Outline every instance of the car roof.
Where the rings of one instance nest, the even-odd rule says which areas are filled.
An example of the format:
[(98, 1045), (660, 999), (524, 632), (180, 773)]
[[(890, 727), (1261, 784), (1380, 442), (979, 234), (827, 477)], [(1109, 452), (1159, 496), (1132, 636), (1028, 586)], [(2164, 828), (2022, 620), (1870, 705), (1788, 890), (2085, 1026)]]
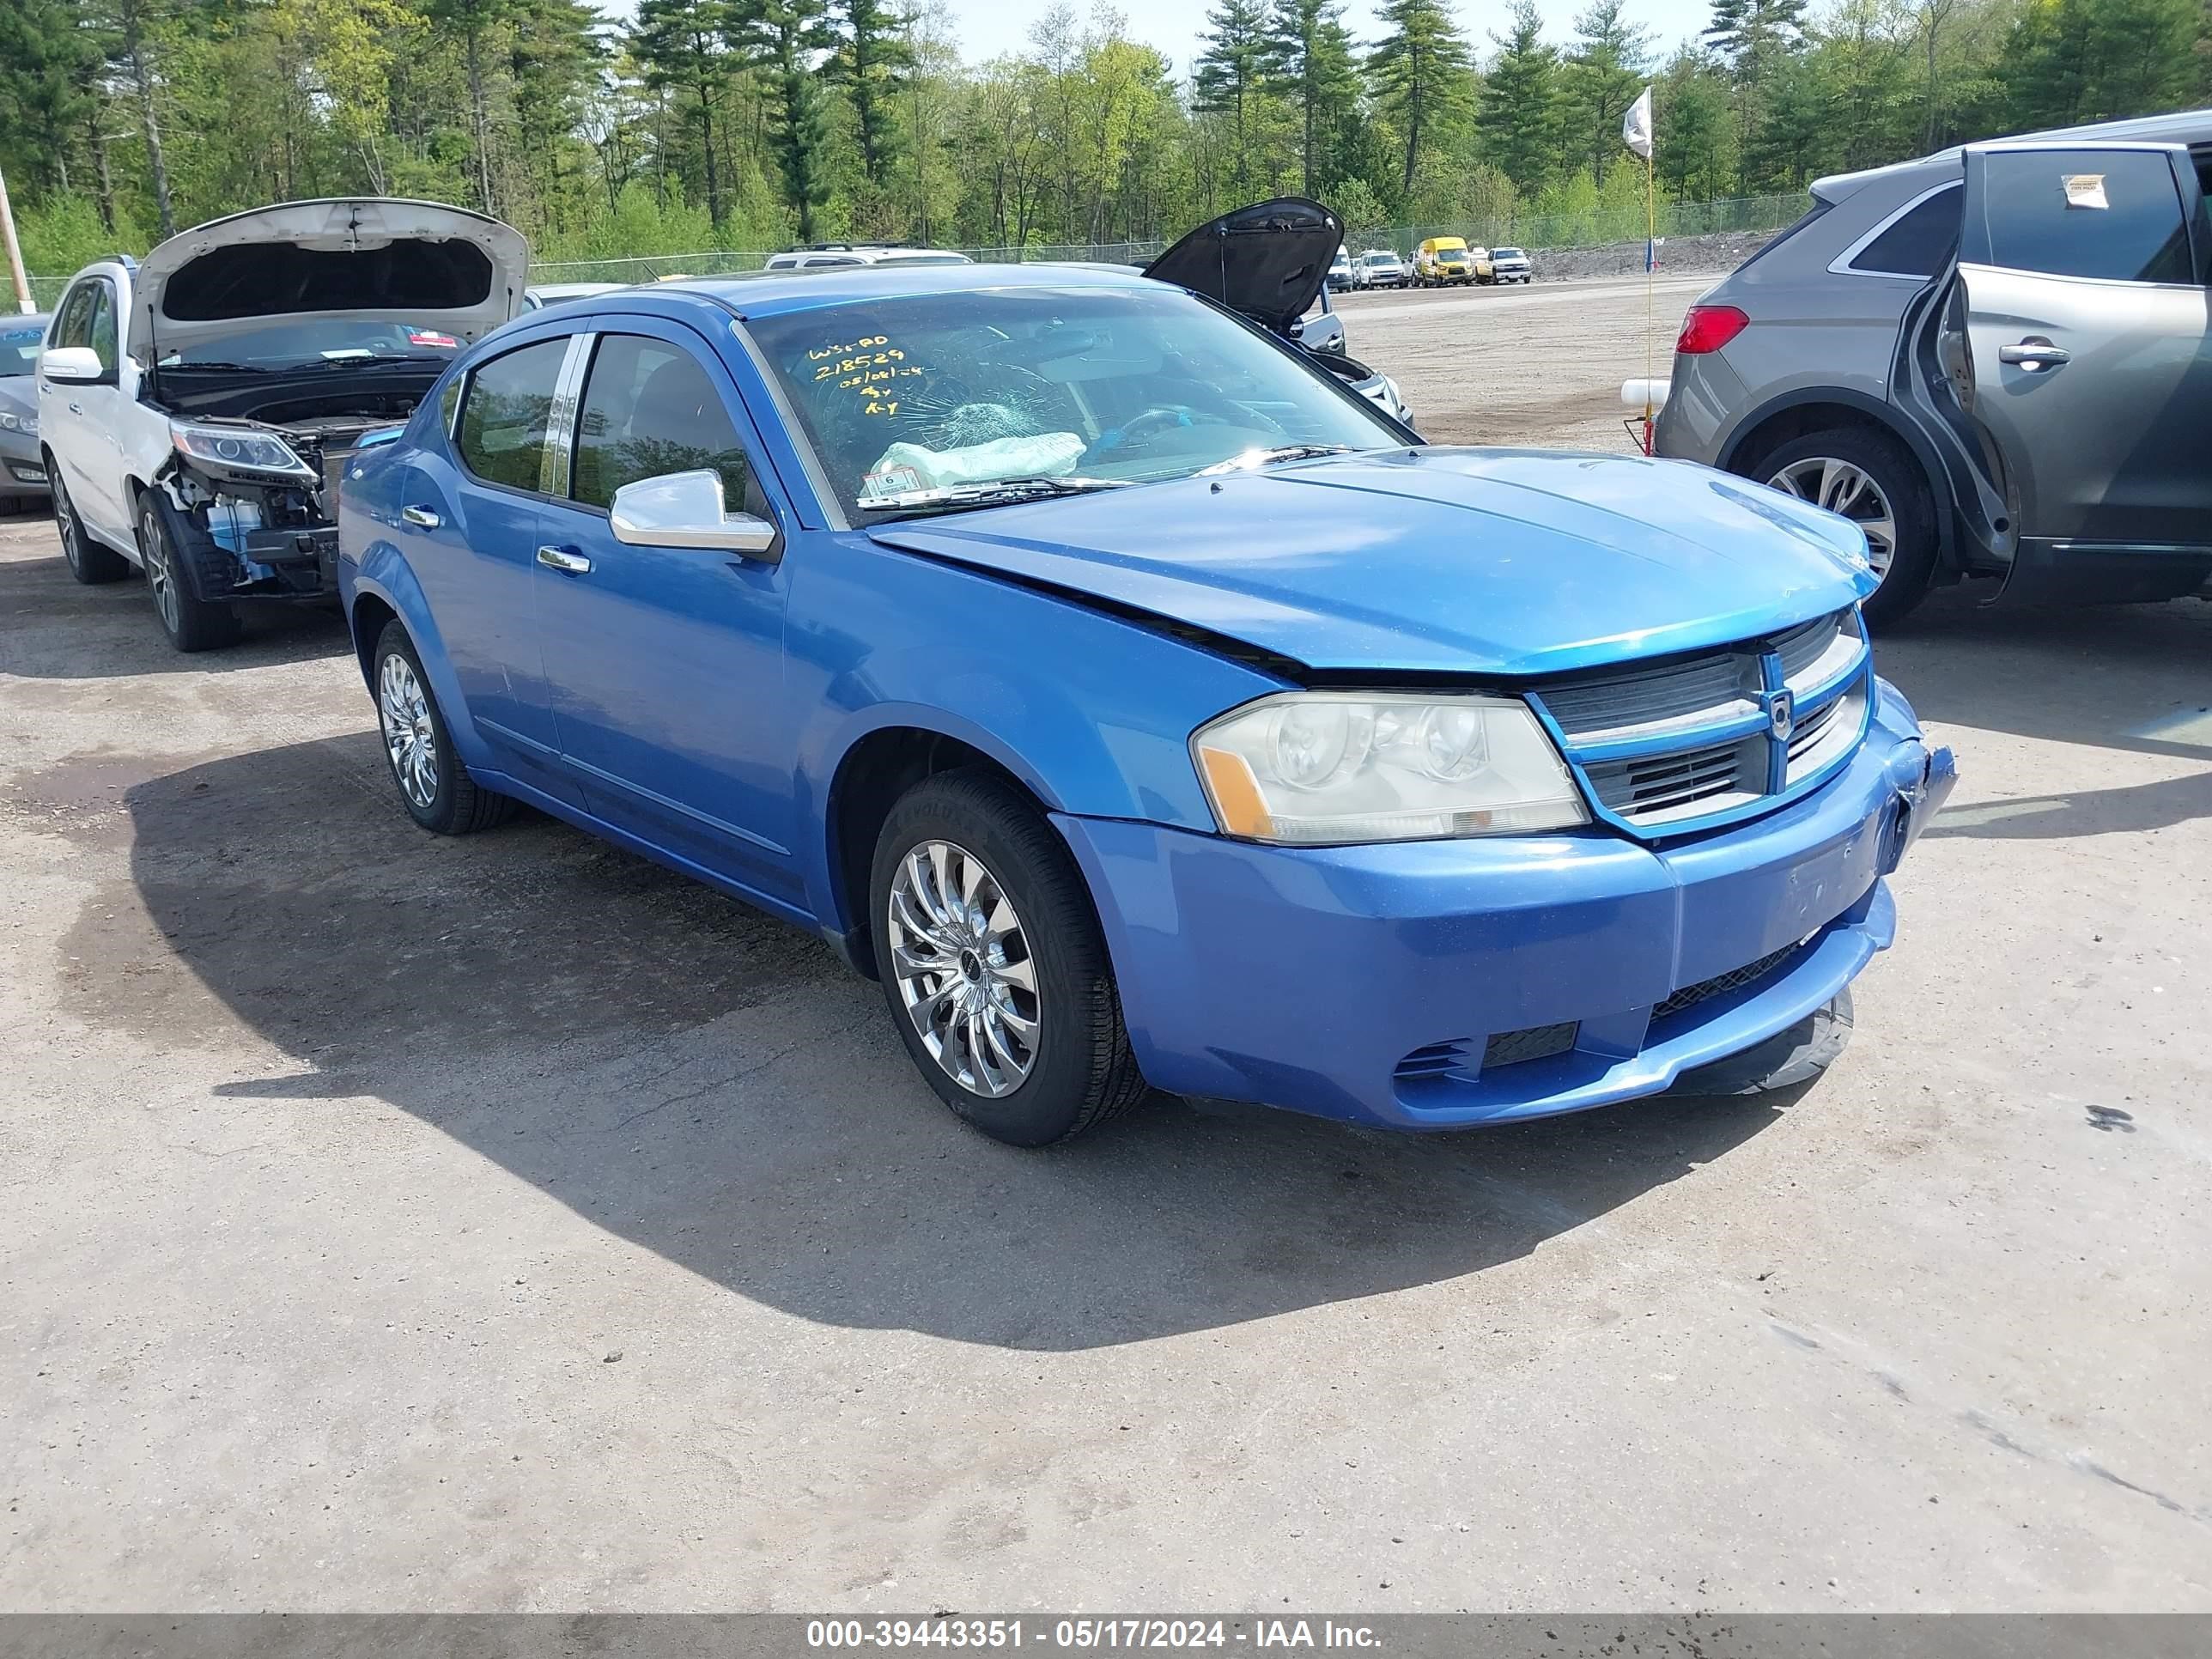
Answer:
[(685, 280), (656, 286), (656, 295), (689, 292), (709, 296), (748, 318), (760, 318), (869, 301), (960, 292), (1032, 289), (1113, 289), (1157, 291), (1161, 285), (1137, 272), (1070, 264), (870, 264), (828, 270), (762, 271)]
[[(2057, 141), (2090, 143), (2142, 143), (2194, 145), (2212, 143), (2212, 110), (2201, 109), (2130, 119), (2045, 130), (1976, 142), (1987, 144), (2043, 143)], [(1966, 145), (1955, 145), (1938, 152), (1875, 168), (1829, 176), (1814, 181), (1810, 187), (1816, 199), (1838, 203), (1872, 182), (1923, 170), (1955, 172)]]

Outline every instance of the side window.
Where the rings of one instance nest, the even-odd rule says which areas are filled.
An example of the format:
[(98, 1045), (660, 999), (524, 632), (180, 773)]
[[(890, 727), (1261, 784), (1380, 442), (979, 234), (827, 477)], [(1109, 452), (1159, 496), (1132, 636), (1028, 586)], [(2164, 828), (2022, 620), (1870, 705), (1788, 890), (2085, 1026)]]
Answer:
[(565, 336), (530, 345), (491, 360), (474, 371), (465, 396), (456, 446), (467, 471), (487, 482), (533, 492), (539, 490), (556, 388), (570, 341)]
[(1984, 198), (1990, 262), (2001, 267), (2048, 274), (2109, 280), (2188, 283), (2195, 281), (2188, 231), (2166, 156), (2152, 151), (2085, 150), (1995, 151), (1985, 157)]
[(95, 283), (84, 283), (73, 289), (65, 299), (52, 326), (47, 343), (51, 348), (81, 347), (89, 344), (91, 315), (96, 289), (102, 285)]
[(1851, 260), (1848, 269), (1863, 273), (1931, 277), (1946, 266), (1958, 245), (1961, 217), (1962, 186), (1952, 185), (1924, 198), (1888, 225)]
[(102, 368), (112, 373), (117, 368), (118, 342), (117, 317), (112, 288), (106, 282), (94, 283), (94, 306), (88, 342), (100, 360)]
[(690, 351), (659, 340), (629, 335), (607, 335), (600, 338), (586, 383), (574, 449), (573, 496), (580, 502), (605, 508), (624, 484), (670, 473), (710, 468), (722, 476), (726, 507), (766, 515), (766, 509), (722, 396)]

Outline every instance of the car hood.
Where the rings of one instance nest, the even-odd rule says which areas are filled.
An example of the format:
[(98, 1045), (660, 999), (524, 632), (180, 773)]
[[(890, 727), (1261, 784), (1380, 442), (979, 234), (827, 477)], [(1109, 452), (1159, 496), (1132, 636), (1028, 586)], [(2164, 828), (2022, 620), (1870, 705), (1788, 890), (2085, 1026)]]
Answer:
[(1526, 677), (1695, 649), (1757, 636), (1849, 605), (1875, 587), (1856, 526), (1764, 486), (1690, 464), (1604, 455), (1435, 447), (1395, 450), (884, 526), (871, 532), (877, 542), (1203, 629), (1316, 671)]
[(1325, 206), (1304, 198), (1285, 198), (1234, 210), (1194, 228), (1144, 268), (1146, 276), (1182, 287), (1234, 309), (1277, 332), (1284, 333), (1314, 305), (1343, 236), (1341, 223)]
[(500, 222), (459, 208), (402, 199), (364, 198), (292, 202), (235, 215), (187, 230), (155, 247), (135, 273), (135, 338), (150, 335), (162, 353), (204, 345), (274, 316), (402, 320), (471, 342), (514, 315), (523, 291), (530, 250), (521, 233)]
[(0, 411), (21, 416), (37, 414), (36, 377), (33, 375), (0, 377)]

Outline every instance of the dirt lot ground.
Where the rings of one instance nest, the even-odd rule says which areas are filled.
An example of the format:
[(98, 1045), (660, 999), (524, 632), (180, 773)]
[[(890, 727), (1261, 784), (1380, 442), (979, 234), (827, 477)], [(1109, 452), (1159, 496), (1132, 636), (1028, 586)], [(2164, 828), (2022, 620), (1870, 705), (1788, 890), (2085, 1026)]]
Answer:
[[(1945, 596), (1882, 646), (1883, 665), (1962, 759), (1963, 787), (1897, 882), (1902, 937), (1860, 982), (1857, 1040), (1827, 1077), (1785, 1101), (1673, 1099), (1453, 1139), (1397, 1139), (1261, 1112), (1202, 1115), (1164, 1103), (1060, 1153), (1017, 1154), (961, 1131), (908, 1067), (876, 995), (796, 933), (543, 819), (460, 842), (417, 834), (393, 802), (339, 629), (312, 615), (263, 621), (242, 650), (186, 659), (159, 641), (143, 586), (75, 586), (42, 520), (0, 526), (0, 1608), (1054, 1609), (2212, 1608), (2212, 1143), (2203, 1034), (2212, 993), (2212, 605), (2023, 616)], [(1640, 291), (1539, 286), (1523, 294), (1354, 298), (1352, 348), (1395, 374), (1437, 436), (1621, 444), (1613, 386), (1642, 368)]]

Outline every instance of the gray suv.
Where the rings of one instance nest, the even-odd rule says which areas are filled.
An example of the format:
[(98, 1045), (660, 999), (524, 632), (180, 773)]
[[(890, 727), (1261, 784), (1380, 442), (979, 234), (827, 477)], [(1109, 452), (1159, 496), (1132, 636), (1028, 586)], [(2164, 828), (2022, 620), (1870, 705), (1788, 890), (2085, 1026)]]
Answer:
[(1812, 210), (1698, 301), (1686, 316), (1656, 434), (1656, 451), (1756, 477), (1853, 518), (1863, 526), (1882, 584), (1866, 608), (1876, 623), (1900, 617), (1935, 583), (1970, 574), (2002, 577), (2004, 598), (2066, 603), (2166, 599), (2199, 590), (2212, 575), (2212, 336), (2211, 111), (2011, 138), (1815, 183)]

